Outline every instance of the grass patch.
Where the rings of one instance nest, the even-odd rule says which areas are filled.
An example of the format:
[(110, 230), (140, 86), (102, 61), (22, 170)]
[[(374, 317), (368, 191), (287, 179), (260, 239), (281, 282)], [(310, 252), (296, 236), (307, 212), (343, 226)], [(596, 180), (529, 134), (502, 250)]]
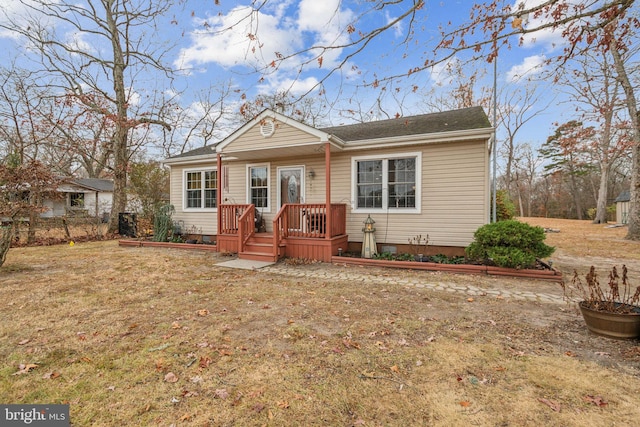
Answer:
[[(392, 275), (395, 280), (466, 283), (488, 287), (552, 289), (552, 285), (501, 278), (455, 276), (436, 273), (377, 270), (381, 281), (326, 280), (320, 277), (295, 277), (216, 267), (220, 254), (149, 248), (121, 248), (111, 241), (51, 247), (16, 248), (10, 251), (6, 266), (0, 269), (0, 357), (0, 401), (8, 403), (70, 403), (72, 425), (233, 425), (237, 426), (280, 425), (587, 425), (635, 424), (640, 414), (635, 397), (640, 386), (639, 372), (640, 358), (637, 342), (620, 342), (591, 336), (569, 307), (476, 296), (472, 302), (464, 295), (381, 282)], [(289, 267), (314, 271), (335, 266), (315, 264)], [(595, 406), (587, 396), (599, 396), (608, 404)], [(347, 278), (358, 274), (358, 268), (344, 268)], [(35, 365), (21, 374), (21, 366)]]

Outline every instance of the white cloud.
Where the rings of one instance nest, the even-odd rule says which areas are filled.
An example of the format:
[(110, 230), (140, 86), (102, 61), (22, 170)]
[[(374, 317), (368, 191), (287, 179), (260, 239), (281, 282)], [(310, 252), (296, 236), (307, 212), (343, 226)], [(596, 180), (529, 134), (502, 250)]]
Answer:
[[(322, 68), (330, 68), (336, 64), (342, 53), (342, 49), (336, 47), (348, 43), (350, 35), (344, 30), (353, 19), (353, 13), (347, 9), (341, 9), (341, 2), (337, 0), (303, 0), (298, 3), (289, 0), (282, 2), (276, 2), (256, 12), (246, 7), (236, 7), (224, 15), (215, 16), (205, 20), (194, 20), (202, 30), (196, 30), (191, 35), (192, 45), (180, 51), (179, 59), (174, 62), (177, 67), (193, 68), (214, 64), (227, 68), (238, 66), (261, 68), (278, 59), (276, 52), (285, 56), (291, 55), (314, 46), (319, 47), (293, 57), (279, 64), (280, 70), (298, 73), (303, 63), (308, 62), (312, 70), (318, 66), (315, 56), (322, 56)], [(248, 34), (257, 36), (253, 40)]]
[(319, 82), (317, 78), (313, 77), (308, 77), (306, 78), (278, 78), (270, 79), (268, 83), (260, 86), (259, 88), (259, 92), (265, 94), (269, 94), (281, 92), (287, 92), (294, 96), (305, 94), (308, 92), (317, 90), (317, 86)]
[(66, 45), (71, 49), (83, 52), (93, 52), (94, 50), (93, 45), (84, 39), (87, 38), (87, 34), (74, 31), (76, 32), (71, 32), (66, 35)]
[[(545, 46), (549, 51), (566, 43), (562, 36), (563, 27), (559, 27), (555, 29), (550, 28), (537, 31), (533, 33), (526, 34), (522, 36), (522, 47)], [(530, 14), (522, 15), (523, 23), (522, 21), (523, 28), (528, 29), (539, 27), (553, 22), (552, 18), (548, 16), (544, 16), (536, 17)], [(513, 10), (527, 10), (533, 7), (538, 6), (549, 0), (516, 0), (513, 6)], [(567, 3), (574, 3), (570, 0), (568, 0)]]
[[(19, 28), (26, 28), (28, 24), (27, 25), (29, 15), (35, 15), (35, 10), (27, 6), (18, 0), (2, 0), (2, 6), (0, 9), (0, 23), (9, 26), (16, 25), (21, 27)], [(17, 33), (2, 28), (0, 31), (0, 38), (5, 38), (18, 39), (19, 37)], [(36, 6), (34, 2), (25, 1), (26, 4), (32, 3), (33, 8)]]
[(533, 55), (525, 58), (522, 63), (514, 66), (506, 73), (506, 78), (508, 82), (516, 83), (524, 78), (529, 78), (543, 71), (547, 58), (543, 55)]
[(458, 68), (460, 64), (460, 62), (458, 58), (453, 57), (445, 62), (438, 63), (431, 68), (430, 78), (435, 85), (442, 86), (446, 86), (450, 84), (454, 78), (452, 71)]
[(276, 52), (286, 55), (299, 45), (295, 32), (288, 28), (281, 28), (276, 15), (270, 15), (254, 11), (246, 7), (236, 7), (226, 15), (213, 17), (207, 20), (200, 20), (196, 21), (205, 29), (194, 31), (191, 36), (192, 45), (181, 50), (179, 58), (174, 64), (180, 68), (188, 68), (209, 63), (213, 63), (226, 67), (232, 67), (238, 65), (244, 65), (252, 67), (261, 67), (276, 59)]
[[(394, 33), (395, 37), (400, 37), (404, 36), (404, 30), (403, 21), (399, 21), (393, 25)], [(387, 12), (386, 14), (386, 25), (388, 25), (394, 20), (398, 18), (396, 17), (391, 17)]]

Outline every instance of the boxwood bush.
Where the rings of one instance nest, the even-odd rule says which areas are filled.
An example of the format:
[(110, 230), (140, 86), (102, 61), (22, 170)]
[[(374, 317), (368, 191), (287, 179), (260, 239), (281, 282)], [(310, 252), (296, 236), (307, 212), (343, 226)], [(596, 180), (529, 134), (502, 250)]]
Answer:
[(537, 258), (549, 257), (556, 249), (544, 243), (545, 237), (544, 228), (534, 226), (515, 220), (507, 220), (485, 225), (479, 228), (474, 234), (474, 241), (466, 249), (466, 254), (469, 259), (482, 262), (490, 261), (499, 267), (518, 268), (530, 268), (534, 266)]

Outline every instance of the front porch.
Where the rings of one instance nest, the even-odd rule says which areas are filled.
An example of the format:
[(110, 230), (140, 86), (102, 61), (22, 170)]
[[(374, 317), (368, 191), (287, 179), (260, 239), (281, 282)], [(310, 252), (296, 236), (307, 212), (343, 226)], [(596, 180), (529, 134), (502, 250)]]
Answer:
[(331, 262), (331, 258), (338, 253), (338, 248), (347, 248), (348, 238), (346, 231), (346, 204), (331, 204), (327, 210), (327, 204), (284, 204), (269, 225), (265, 223), (266, 231), (256, 232), (260, 225), (256, 223), (256, 210), (254, 204), (220, 204), (218, 212), (218, 225), (217, 248), (219, 252), (237, 253), (239, 258), (262, 261), (276, 261), (283, 257), (316, 259), (325, 262)]

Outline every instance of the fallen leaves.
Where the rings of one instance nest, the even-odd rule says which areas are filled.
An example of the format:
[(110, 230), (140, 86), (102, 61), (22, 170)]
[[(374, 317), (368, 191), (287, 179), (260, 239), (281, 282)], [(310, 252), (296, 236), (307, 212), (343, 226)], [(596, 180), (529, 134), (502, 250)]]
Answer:
[(28, 363), (30, 364), (19, 364), (18, 368), (19, 370), (13, 374), (11, 375), (20, 375), (29, 373), (31, 370), (36, 369), (39, 365), (32, 363)]
[(214, 395), (216, 398), (223, 399), (223, 400), (228, 398), (229, 396), (227, 389), (216, 389), (214, 393)]
[(601, 396), (586, 395), (583, 398), (585, 401), (599, 407), (604, 407), (608, 405), (608, 402), (604, 400)]
[(170, 372), (165, 375), (164, 380), (166, 382), (172, 383), (176, 383), (179, 379), (173, 372)]
[(44, 379), (54, 379), (60, 377), (61, 374), (59, 372), (55, 371), (51, 371), (46, 373), (41, 377)]
[(561, 410), (561, 404), (555, 401), (550, 400), (545, 398), (538, 398), (538, 401), (546, 405), (551, 408), (554, 412), (560, 412)]

